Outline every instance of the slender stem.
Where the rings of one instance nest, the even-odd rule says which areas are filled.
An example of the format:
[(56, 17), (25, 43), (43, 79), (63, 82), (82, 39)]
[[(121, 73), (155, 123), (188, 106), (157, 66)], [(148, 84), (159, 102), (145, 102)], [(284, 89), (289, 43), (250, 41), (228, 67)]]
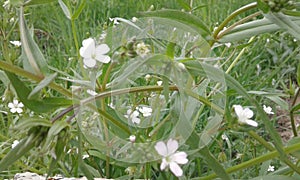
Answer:
[(86, 77), (86, 73), (85, 73), (83, 61), (81, 57), (80, 58), (79, 50), (79, 46), (76, 30), (75, 19), (71, 19), (71, 25), (73, 37), (75, 45), (77, 56), (79, 60), (80, 67), (80, 71), (81, 71), (84, 77)]
[(220, 25), (214, 32), (213, 35), (214, 41), (211, 41), (210, 44), (211, 46), (217, 38), (218, 35), (220, 31), (222, 31), (225, 26), (233, 19), (240, 14), (245, 12), (256, 7), (257, 5), (257, 3), (255, 2), (248, 4), (238, 9), (228, 16)]
[[(23, 77), (25, 77), (29, 79), (34, 81), (39, 82), (44, 79), (43, 78), (43, 77), (36, 75), (25, 70), (17, 66), (15, 66), (4, 61), (0, 61), (0, 69), (2, 69), (5, 71), (7, 71)], [(66, 89), (53, 82), (49, 84), (49, 87), (66, 96), (71, 98), (72, 97), (72, 93)]]
[(101, 90), (104, 91), (106, 90), (106, 85), (108, 81), (109, 76), (115, 64), (115, 63), (112, 62), (112, 64), (111, 62), (107, 70), (103, 79)]
[[(267, 161), (276, 157), (280, 156), (281, 155), (277, 152), (279, 151), (273, 151), (266, 154), (250, 160), (242, 163), (235, 166), (229, 167), (231, 168), (226, 169), (226, 172), (229, 173), (235, 172), (240, 170), (243, 169), (253, 166), (253, 165), (261, 163)], [(300, 143), (299, 143), (286, 147), (283, 149), (286, 154), (295, 152), (299, 150), (300, 150)], [(209, 175), (198, 179), (204, 180), (215, 179), (217, 175), (216, 174), (213, 174)]]
[[(298, 136), (296, 124), (295, 125), (294, 112), (292, 111), (290, 111), (290, 117), (292, 129), (294, 136), (296, 137)], [(296, 103), (296, 101), (298, 97), (300, 94), (300, 88), (298, 88), (293, 100), (291, 106), (292, 108)]]

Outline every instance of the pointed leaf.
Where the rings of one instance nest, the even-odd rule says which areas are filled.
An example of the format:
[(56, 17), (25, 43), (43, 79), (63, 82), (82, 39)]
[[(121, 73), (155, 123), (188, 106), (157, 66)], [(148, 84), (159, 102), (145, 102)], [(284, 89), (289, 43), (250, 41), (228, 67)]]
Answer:
[(76, 10), (72, 17), (73, 20), (77, 19), (81, 13), (84, 8), (86, 4), (86, 0), (83, 0), (80, 5)]
[(251, 179), (252, 180), (296, 180), (297, 178), (287, 176), (281, 175), (269, 175), (265, 176), (261, 176)]
[(71, 14), (68, 8), (65, 3), (61, 0), (58, 0), (59, 4), (65, 15), (70, 21), (71, 19)]
[(56, 78), (57, 74), (58, 73), (53, 73), (55, 74), (52, 74), (48, 76), (47, 76), (41, 81), (40, 82), (31, 92), (28, 96), (28, 99), (30, 99), (35, 95), (41, 91), (41, 90), (47, 86)]
[(300, 86), (300, 61), (298, 64), (296, 77), (297, 79), (298, 86)]
[(260, 10), (264, 13), (268, 13), (270, 11), (270, 7), (269, 6), (265, 1), (261, 0), (257, 0), (257, 5)]
[(22, 119), (18, 121), (20, 122), (16, 125), (15, 129), (18, 130), (22, 130), (29, 129), (33, 127), (40, 126), (51, 127), (52, 125), (50, 121), (44, 118), (25, 118), (27, 119)]

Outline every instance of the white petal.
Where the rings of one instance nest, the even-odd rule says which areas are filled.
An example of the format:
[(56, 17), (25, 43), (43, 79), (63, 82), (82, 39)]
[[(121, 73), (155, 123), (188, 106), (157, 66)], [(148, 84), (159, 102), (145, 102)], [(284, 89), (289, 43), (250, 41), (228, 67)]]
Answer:
[(176, 152), (178, 148), (178, 142), (176, 140), (170, 139), (169, 139), (167, 143), (168, 154), (172, 154)]
[(14, 113), (18, 111), (17, 110), (16, 108), (12, 108), (11, 107), (10, 112)]
[(16, 105), (20, 104), (19, 103), (18, 100), (13, 100), (13, 104)]
[(237, 115), (237, 116), (241, 116), (241, 115), (243, 111), (243, 109), (241, 105), (233, 105), (235, 112)]
[(91, 68), (95, 67), (96, 63), (96, 61), (94, 59), (90, 58), (84, 58), (83, 61), (84, 65), (90, 68)]
[(162, 160), (161, 166), (160, 164), (160, 169), (163, 170), (168, 166), (168, 163), (164, 157)]
[(106, 44), (101, 44), (97, 46), (96, 49), (96, 53), (101, 53), (103, 55), (109, 52), (110, 50), (109, 46)]
[(158, 154), (159, 154), (164, 157), (166, 157), (168, 154), (167, 146), (166, 145), (163, 141), (160, 141), (156, 143), (155, 148)]
[(82, 45), (84, 46), (80, 48), (80, 55), (85, 58), (90, 58), (95, 51), (95, 43), (94, 39), (90, 38), (83, 40)]
[(170, 166), (170, 170), (172, 171), (174, 175), (178, 177), (183, 175), (183, 171), (182, 170), (178, 164), (174, 162), (172, 162), (168, 165)]
[(176, 153), (171, 157), (173, 161), (179, 164), (186, 164), (188, 162), (187, 155), (185, 152), (178, 152)]
[(20, 114), (21, 113), (24, 111), (20, 108), (16, 108), (16, 112)]
[(252, 118), (254, 113), (253, 112), (253, 111), (248, 108), (245, 108), (244, 111), (246, 117), (248, 118)]
[(18, 105), (18, 107), (22, 108), (23, 106), (24, 108), (24, 105), (21, 101)]
[(99, 53), (98, 54), (96, 53), (95, 59), (102, 63), (109, 63), (111, 59), (109, 56), (105, 55), (103, 55)]
[(258, 123), (255, 121), (249, 119), (245, 121), (247, 122), (246, 123), (249, 125), (256, 127), (258, 126)]
[(133, 117), (132, 120), (133, 123), (140, 124), (140, 119), (136, 117)]
[(13, 103), (8, 103), (8, 107), (11, 109), (15, 107)]

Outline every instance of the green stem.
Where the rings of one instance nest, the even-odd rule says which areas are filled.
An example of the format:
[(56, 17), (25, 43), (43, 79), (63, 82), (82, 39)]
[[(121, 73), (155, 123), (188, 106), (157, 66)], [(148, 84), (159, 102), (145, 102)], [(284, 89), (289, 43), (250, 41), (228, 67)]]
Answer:
[(75, 45), (77, 56), (79, 60), (80, 68), (81, 71), (85, 78), (86, 74), (84, 68), (84, 66), (82, 58), (80, 57), (79, 50), (79, 45), (77, 35), (75, 21), (75, 19), (71, 19), (71, 25), (73, 37)]
[(210, 42), (210, 45), (214, 45), (213, 44), (217, 39), (217, 37), (220, 31), (222, 31), (230, 21), (240, 14), (245, 12), (256, 7), (257, 5), (257, 3), (255, 2), (248, 4), (238, 9), (228, 16), (220, 25), (214, 32), (213, 35), (214, 40)]
[[(249, 167), (253, 166), (253, 165), (261, 163), (269, 160), (279, 156), (280, 154), (279, 155), (278, 151), (273, 151), (266, 154), (250, 160), (242, 163), (235, 166), (233, 166), (225, 170), (228, 173), (232, 173)], [(295, 152), (300, 150), (300, 143), (298, 143), (287, 147), (283, 149), (286, 154)], [(198, 179), (204, 180), (208, 180), (216, 178), (217, 175), (216, 174), (212, 174), (201, 178)]]
[[(17, 66), (15, 66), (11, 64), (4, 61), (0, 61), (0, 69), (2, 69), (9, 72), (13, 73), (20, 76), (25, 77), (29, 79), (34, 81), (39, 82), (42, 80), (43, 80), (43, 77), (39, 76), (38, 76), (23, 69)], [(66, 96), (71, 98), (72, 97), (72, 93), (66, 89), (62, 87), (57, 84), (52, 82), (52, 83), (49, 84), (49, 87)]]
[[(294, 112), (292, 111), (290, 111), (290, 117), (293, 133), (296, 138), (298, 136), (296, 124), (295, 125)], [(291, 107), (293, 107), (296, 103), (296, 101), (298, 97), (300, 94), (300, 89), (299, 87), (296, 93), (292, 102)]]

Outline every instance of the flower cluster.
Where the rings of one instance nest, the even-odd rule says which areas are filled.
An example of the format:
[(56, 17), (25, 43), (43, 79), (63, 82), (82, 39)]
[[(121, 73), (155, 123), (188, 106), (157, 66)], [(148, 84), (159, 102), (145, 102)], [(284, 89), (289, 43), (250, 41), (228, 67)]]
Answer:
[(147, 117), (151, 116), (152, 112), (152, 108), (150, 107), (144, 106), (140, 106), (142, 107), (137, 107), (136, 110), (128, 109), (126, 113), (126, 115), (124, 115), (124, 116), (132, 121), (132, 123), (136, 124), (140, 124), (141, 120), (140, 117), (140, 113), (144, 116), (142, 117)]

